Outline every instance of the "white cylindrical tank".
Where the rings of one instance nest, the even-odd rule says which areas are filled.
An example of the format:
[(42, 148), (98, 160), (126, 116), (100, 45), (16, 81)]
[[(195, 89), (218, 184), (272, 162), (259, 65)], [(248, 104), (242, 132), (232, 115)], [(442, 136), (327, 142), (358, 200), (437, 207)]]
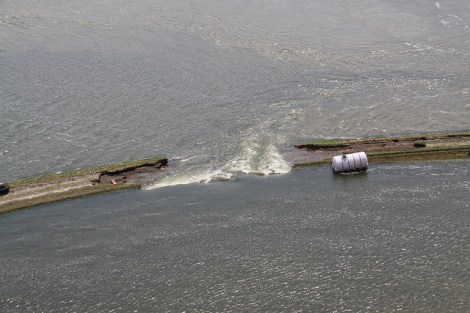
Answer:
[(368, 166), (368, 160), (365, 152), (358, 152), (356, 153), (339, 155), (332, 158), (332, 166), (335, 173), (345, 172), (358, 171), (366, 170)]

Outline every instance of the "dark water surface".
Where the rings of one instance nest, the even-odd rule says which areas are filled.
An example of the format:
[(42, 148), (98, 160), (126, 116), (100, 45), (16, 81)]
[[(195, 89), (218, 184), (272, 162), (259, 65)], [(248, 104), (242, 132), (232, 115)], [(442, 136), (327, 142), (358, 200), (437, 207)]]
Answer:
[(470, 165), (468, 161), (373, 166), (366, 175), (334, 176), (328, 168), (306, 168), (281, 176), (242, 176), (232, 181), (162, 188), (148, 191), (132, 191), (86, 198), (0, 216), (0, 307), (2, 312), (127, 312), (131, 311), (188, 312), (258, 311), (271, 312), (468, 312), (470, 307)]
[(470, 130), (470, 29), (470, 2), (466, 0), (433, 1), (345, 0), (215, 1), (151, 1), (93, 0), (72, 1), (56, 0), (2, 0), (0, 4), (0, 180), (12, 181), (21, 178), (149, 157), (166, 156), (171, 159), (172, 173), (149, 188), (199, 181), (227, 179), (238, 172), (264, 174), (289, 172), (290, 164), (282, 156), (293, 144), (322, 138), (380, 136), (392, 134)]
[[(165, 156), (170, 159), (168, 175), (146, 185), (147, 190), (105, 195), (26, 210), (0, 217), (0, 312), (194, 311), (381, 312), (470, 312), (470, 277), (470, 181), (467, 161), (371, 167), (368, 176), (336, 177), (326, 168), (292, 171), (288, 156), (294, 144), (317, 139), (345, 138), (470, 130), (470, 2), (466, 0), (327, 0), (186, 1), (60, 0), (0, 0), (0, 182), (147, 157)], [(286, 174), (281, 176), (252, 176), (243, 174)]]

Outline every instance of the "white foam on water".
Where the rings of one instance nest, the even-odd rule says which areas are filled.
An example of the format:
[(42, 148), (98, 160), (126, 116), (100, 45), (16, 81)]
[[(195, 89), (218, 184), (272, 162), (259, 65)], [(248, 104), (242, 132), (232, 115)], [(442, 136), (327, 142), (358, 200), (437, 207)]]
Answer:
[(261, 145), (255, 141), (249, 140), (242, 144), (243, 148), (238, 156), (228, 163), (223, 169), (225, 171), (231, 173), (255, 174), (260, 175), (281, 174), (289, 172), (291, 169), (291, 165), (283, 159), (283, 157), (274, 144), (269, 144), (266, 146)]
[[(277, 102), (269, 104), (268, 108), (275, 111), (263, 116), (255, 116), (254, 124), (243, 131), (244, 135), (241, 140), (224, 144), (218, 149), (210, 149), (211, 152), (206, 151), (196, 158), (188, 155), (177, 159), (181, 163), (174, 167), (175, 172), (171, 175), (162, 178), (143, 187), (145, 190), (177, 185), (197, 183), (209, 183), (213, 181), (220, 181), (229, 180), (238, 174), (258, 175), (262, 176), (287, 173), (291, 171), (292, 165), (285, 160), (279, 149), (285, 142), (285, 133), (278, 125), (289, 125), (291, 120), (296, 118), (303, 112), (297, 102), (286, 101), (288, 102)], [(279, 115), (276, 111), (291, 112), (280, 116), (286, 121), (281, 123)], [(212, 157), (220, 151), (220, 156)], [(273, 120), (271, 116), (278, 116)]]
[(162, 179), (143, 187), (144, 190), (150, 190), (159, 188), (179, 185), (183, 185), (197, 183), (208, 183), (212, 181), (218, 181), (229, 180), (234, 174), (226, 173), (220, 170), (216, 170), (212, 171), (186, 174), (187, 173), (175, 173), (174, 175), (168, 176)]
[(191, 170), (187, 173), (184, 172), (180, 173), (177, 172), (173, 175), (165, 177), (144, 187), (145, 190), (149, 190), (164, 187), (187, 184), (198, 183), (209, 183), (213, 181), (219, 181), (230, 180), (235, 174), (248, 174), (263, 175), (282, 174), (290, 172), (291, 168), (290, 164), (284, 160), (282, 155), (274, 144), (271, 143), (264, 145), (254, 138), (250, 138), (243, 141), (240, 145), (240, 153), (235, 157), (220, 168), (198, 172), (195, 172)]

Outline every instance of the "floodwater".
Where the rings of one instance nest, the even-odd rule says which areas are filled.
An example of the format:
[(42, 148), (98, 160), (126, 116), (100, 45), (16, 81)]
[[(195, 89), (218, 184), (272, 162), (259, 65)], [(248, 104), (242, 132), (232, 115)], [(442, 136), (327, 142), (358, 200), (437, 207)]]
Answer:
[(9, 214), (0, 218), (0, 306), (3, 312), (150, 312), (401, 312), (469, 312), (470, 306), (470, 161), (416, 163), (373, 166), (366, 175), (333, 175), (328, 167), (303, 169), (279, 176), (240, 176), (235, 181), (176, 186), (145, 191), (130, 191), (70, 201)]
[(376, 136), (425, 132), (450, 132), (470, 129), (470, 62), (470, 2), (462, 0), (440, 2), (419, 0), (410, 1), (362, 0), (306, 1), (196, 1), (141, 1), (138, 5), (124, 1), (19, 1), (3, 0), (0, 4), (0, 137), (1, 179), (11, 181), (21, 178), (149, 157), (165, 156), (171, 159), (174, 170), (171, 175), (155, 183), (154, 187), (198, 181), (228, 179), (235, 173), (286, 173), (291, 165), (282, 157), (295, 143), (326, 138)]
[(328, 168), (292, 170), (289, 157), (294, 144), (320, 139), (347, 138), (470, 130), (470, 2), (463, 0), (433, 1), (340, 0), (218, 1), (126, 1), (0, 0), (0, 182), (143, 158), (165, 156), (171, 160), (167, 175), (145, 183), (145, 190), (98, 196), (0, 216), (0, 311), (256, 311), (350, 311), (469, 312), (469, 184), (468, 161), (376, 166), (363, 176), (333, 176)]

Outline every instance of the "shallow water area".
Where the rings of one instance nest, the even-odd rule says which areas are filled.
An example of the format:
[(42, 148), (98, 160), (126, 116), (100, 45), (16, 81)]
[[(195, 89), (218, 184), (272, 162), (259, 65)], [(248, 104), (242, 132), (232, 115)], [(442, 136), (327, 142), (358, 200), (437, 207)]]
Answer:
[(238, 176), (230, 181), (169, 187), (146, 191), (132, 191), (86, 198), (0, 216), (0, 308), (9, 312), (42, 311), (127, 311), (131, 310), (192, 311), (294, 311), (417, 312), (464, 312), (469, 310), (470, 230), (470, 163), (466, 161), (378, 165), (359, 175), (333, 175), (329, 167), (305, 168), (277, 176)]

